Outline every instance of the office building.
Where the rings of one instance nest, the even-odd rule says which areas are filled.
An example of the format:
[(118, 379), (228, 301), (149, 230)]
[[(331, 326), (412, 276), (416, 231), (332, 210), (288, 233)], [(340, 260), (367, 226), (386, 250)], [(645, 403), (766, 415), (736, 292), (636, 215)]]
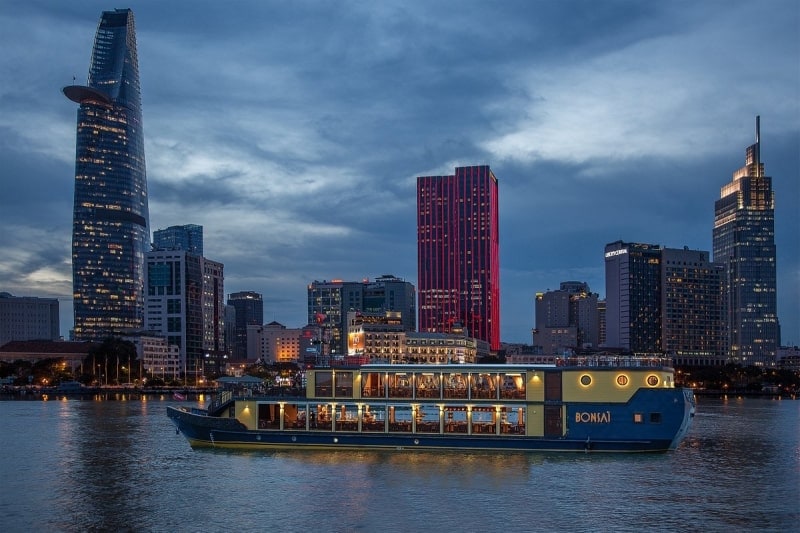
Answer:
[(203, 357), (203, 346), (202, 257), (190, 254), (184, 250), (160, 250), (147, 252), (146, 287), (147, 291), (145, 321), (145, 330), (152, 334), (165, 337), (168, 344), (179, 347), (182, 374), (197, 370)]
[(224, 342), (224, 273), (223, 264), (189, 253), (185, 250), (154, 250), (146, 254), (147, 263), (146, 278), (147, 297), (145, 319), (145, 328), (149, 333), (165, 337), (168, 343), (179, 347), (183, 375), (190, 379), (197, 379), (205, 370), (217, 371), (224, 366), (227, 359)]
[(709, 253), (704, 251), (664, 248), (661, 260), (662, 268), (661, 280), (662, 294), (662, 345), (664, 352), (672, 356), (677, 365), (712, 366), (722, 365), (726, 363), (722, 290), (722, 267), (709, 261)]
[(671, 356), (677, 363), (693, 365), (719, 365), (724, 361), (724, 331), (722, 318), (721, 269), (708, 260), (708, 252), (685, 249), (671, 249), (652, 244), (617, 242), (606, 245), (605, 252), (606, 278), (606, 347), (643, 354), (665, 354)]
[(224, 323), (226, 310), (224, 286), (224, 267), (222, 263), (202, 257), (203, 283), (202, 287), (203, 331), (203, 347), (204, 365), (207, 370), (218, 373), (227, 365), (228, 359), (225, 343), (225, 327)]
[(661, 353), (661, 247), (657, 245), (617, 241), (605, 246), (606, 300), (606, 346), (631, 351), (635, 353)]
[(488, 342), (491, 350), (496, 353), (500, 346), (499, 231), (498, 181), (488, 166), (456, 167), (454, 175), (442, 176), (425, 176), (417, 178), (417, 205), (419, 328), (421, 332), (451, 332), (458, 328), (465, 328), (468, 335)]
[(155, 250), (185, 250), (195, 255), (203, 256), (203, 226), (192, 224), (172, 226), (165, 229), (161, 229), (153, 231), (153, 243), (152, 248)]
[(241, 291), (229, 295), (227, 305), (233, 307), (235, 311), (234, 339), (231, 351), (231, 359), (236, 362), (242, 362), (251, 359), (257, 358), (257, 354), (248, 354), (247, 327), (250, 325), (262, 326), (264, 322), (263, 317), (263, 302), (262, 295), (256, 292), (250, 291)]
[(133, 13), (129, 8), (102, 12), (95, 38), (87, 84), (64, 87), (63, 92), (71, 101), (78, 102), (72, 252), (74, 306), (74, 337), (78, 340), (91, 340), (142, 328), (144, 312), (144, 257), (150, 246), (148, 204), (136, 38)]
[(777, 348), (780, 344), (779, 324), (777, 316), (776, 251), (774, 233), (774, 194), (771, 177), (766, 176), (760, 148), (760, 117), (756, 117), (756, 142), (747, 148), (744, 166), (733, 173), (732, 181), (721, 188), (720, 199), (716, 200), (713, 234), (713, 261), (723, 265), (727, 348), (732, 362), (747, 365), (774, 365)]
[(6, 292), (0, 292), (0, 346), (12, 341), (47, 340), (60, 340), (59, 301), (54, 298), (16, 297)]
[(535, 324), (533, 344), (537, 353), (562, 355), (572, 353), (577, 349), (598, 348), (599, 339), (598, 295), (590, 291), (588, 284), (581, 282), (561, 282), (559, 290), (537, 293), (535, 300)]

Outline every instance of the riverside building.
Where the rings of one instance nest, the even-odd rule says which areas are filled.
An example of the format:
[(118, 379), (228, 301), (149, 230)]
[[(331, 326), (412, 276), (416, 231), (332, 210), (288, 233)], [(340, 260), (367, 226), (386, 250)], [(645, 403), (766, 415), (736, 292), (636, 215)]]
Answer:
[(392, 275), (384, 275), (372, 281), (366, 279), (360, 282), (347, 282), (337, 279), (329, 281), (315, 281), (308, 285), (308, 324), (315, 324), (320, 328), (319, 339), (320, 356), (342, 357), (348, 353), (348, 312), (362, 312), (373, 315), (382, 315), (388, 312), (399, 312), (400, 326), (403, 330), (414, 330), (416, 325), (416, 293), (414, 285)]
[(6, 292), (0, 292), (0, 346), (11, 341), (46, 340), (59, 340), (59, 301), (54, 298), (16, 297)]
[(725, 363), (721, 286), (721, 269), (708, 260), (708, 252), (683, 249), (671, 249), (652, 244), (617, 242), (606, 245), (605, 252), (606, 278), (606, 347), (642, 354), (668, 354), (679, 364), (702, 365), (718, 365)]

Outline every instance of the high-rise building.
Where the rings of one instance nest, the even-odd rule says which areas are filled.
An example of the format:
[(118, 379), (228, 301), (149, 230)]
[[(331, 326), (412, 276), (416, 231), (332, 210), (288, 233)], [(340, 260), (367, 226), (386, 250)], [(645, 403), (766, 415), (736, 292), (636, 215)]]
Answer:
[(203, 318), (203, 349), (206, 369), (210, 364), (214, 372), (219, 372), (224, 367), (228, 360), (225, 343), (225, 328), (224, 324), (226, 307), (225, 303), (224, 280), (224, 264), (203, 257), (203, 286), (202, 296)]
[(709, 261), (709, 253), (705, 251), (664, 248), (662, 252), (661, 286), (662, 290), (662, 347), (665, 353), (670, 354), (679, 365), (707, 366), (721, 365), (726, 363), (722, 295), (722, 270), (720, 266)]
[(165, 229), (161, 229), (153, 231), (153, 250), (185, 250), (193, 254), (203, 256), (203, 226), (192, 224), (183, 225), (171, 226)]
[[(246, 361), (248, 359), (247, 336), (247, 325), (253, 325), (262, 326), (264, 322), (263, 319), (263, 302), (262, 295), (256, 292), (250, 291), (243, 291), (230, 294), (227, 303), (228, 305), (233, 307), (235, 311), (235, 317), (234, 340), (232, 348), (232, 360), (238, 362)], [(257, 354), (252, 354), (252, 358), (257, 357)]]
[(0, 346), (12, 341), (47, 340), (59, 340), (59, 301), (54, 298), (16, 297), (6, 292), (0, 292)]
[(149, 332), (165, 337), (168, 344), (180, 347), (181, 373), (197, 372), (201, 367), (204, 356), (203, 333), (205, 329), (203, 323), (203, 258), (183, 250), (158, 250), (147, 253), (146, 285), (147, 295), (146, 302), (145, 329)]
[(468, 336), (487, 341), (492, 352), (500, 349), (499, 228), (498, 180), (488, 166), (456, 167), (454, 175), (417, 177), (418, 282), (419, 300), (419, 331), (424, 332), (448, 332), (465, 327)]
[(64, 87), (63, 93), (78, 105), (72, 250), (74, 308), (74, 337), (79, 340), (97, 339), (128, 330), (142, 328), (144, 312), (144, 260), (149, 247), (149, 217), (136, 38), (133, 13), (129, 8), (102, 12), (96, 33), (87, 84)]
[(733, 173), (732, 181), (721, 188), (720, 197), (715, 203), (715, 215), (713, 233), (713, 261), (724, 267), (724, 281), (725, 315), (729, 354), (732, 361), (747, 365), (774, 365), (777, 347), (780, 343), (776, 290), (776, 250), (774, 236), (774, 196), (771, 177), (766, 176), (760, 153), (760, 117), (756, 117), (756, 143), (747, 148), (744, 167)]
[(606, 245), (605, 250), (606, 294), (606, 346), (613, 348), (619, 348), (637, 353), (661, 353), (661, 247), (657, 245), (617, 241)]
[(635, 353), (668, 354), (681, 364), (714, 365), (723, 363), (723, 335), (720, 267), (708, 261), (708, 252), (685, 249), (671, 249), (655, 245), (617, 241), (605, 247), (606, 281), (606, 346), (630, 351)]

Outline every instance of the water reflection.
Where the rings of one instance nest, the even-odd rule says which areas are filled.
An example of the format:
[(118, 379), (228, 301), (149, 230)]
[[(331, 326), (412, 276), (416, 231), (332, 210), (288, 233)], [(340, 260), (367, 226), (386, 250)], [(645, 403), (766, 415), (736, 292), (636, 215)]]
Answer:
[(800, 402), (753, 400), (701, 401), (694, 426), (684, 444), (675, 453), (630, 455), (355, 451), (244, 452), (191, 449), (165, 416), (165, 406), (173, 401), (168, 397), (25, 402), (0, 402), (5, 428), (0, 434), (0, 469), (4, 474), (0, 503), (4, 531), (62, 531), (131, 530), (139, 531), (314, 530), (338, 531), (495, 530), (545, 531), (613, 529), (620, 532), (653, 529), (684, 531), (721, 530), (792, 530), (800, 519), (796, 497), (800, 478)]

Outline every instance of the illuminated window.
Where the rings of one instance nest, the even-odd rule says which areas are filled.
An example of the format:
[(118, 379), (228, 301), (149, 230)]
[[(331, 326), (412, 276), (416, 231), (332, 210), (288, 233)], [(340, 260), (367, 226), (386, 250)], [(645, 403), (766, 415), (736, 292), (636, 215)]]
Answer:
[(643, 417), (642, 413), (634, 413), (633, 418), (633, 422), (637, 424), (639, 424), (643, 423)]

